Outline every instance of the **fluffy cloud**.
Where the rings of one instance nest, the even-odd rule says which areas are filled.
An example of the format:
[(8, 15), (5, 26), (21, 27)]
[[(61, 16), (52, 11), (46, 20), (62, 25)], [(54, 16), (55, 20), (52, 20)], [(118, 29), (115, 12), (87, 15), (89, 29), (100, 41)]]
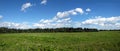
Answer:
[(71, 18), (63, 18), (65, 19), (63, 19), (55, 21), (59, 23), (63, 23), (68, 22), (66, 23), (71, 22), (71, 20), (70, 22)]
[(75, 11), (80, 13), (83, 14), (85, 12), (81, 9), (83, 8), (76, 8)]
[(115, 26), (119, 28), (120, 28), (120, 23), (115, 23)]
[(92, 10), (89, 8), (87, 8), (86, 11), (89, 12)]
[(32, 6), (32, 4), (28, 2), (28, 3), (23, 4), (21, 8), (21, 11), (24, 11), (28, 8)]
[(64, 23), (50, 23), (46, 24), (36, 23), (32, 26), (35, 26), (37, 28), (54, 28), (67, 27), (71, 27), (71, 24), (67, 23), (66, 24)]
[(97, 17), (93, 19), (89, 19), (82, 22), (83, 25), (92, 25), (101, 26), (105, 28), (105, 27), (109, 28), (113, 27), (114, 28), (120, 27), (120, 16), (112, 17), (107, 18), (100, 16), (95, 16)]
[(3, 18), (2, 14), (1, 16), (0, 14), (0, 19)]
[(72, 26), (71, 23), (72, 21), (70, 16), (73, 15), (81, 14), (81, 15), (85, 12), (81, 9), (83, 8), (75, 8), (77, 9), (68, 10), (70, 11), (57, 12), (56, 16), (55, 16), (51, 19), (45, 19), (47, 20), (42, 19), (38, 22), (40, 23), (36, 23), (32, 26), (36, 27), (43, 28), (53, 28), (66, 27), (71, 27)]
[(41, 3), (42, 4), (44, 4), (44, 6), (47, 2), (47, 0), (42, 0)]
[(31, 26), (26, 23), (20, 23), (8, 22), (0, 22), (0, 27), (6, 27), (11, 28), (22, 29), (26, 29), (31, 28), (29, 27)]
[[(72, 21), (70, 17), (70, 15), (77, 15), (78, 13), (83, 14), (78, 11), (79, 10), (74, 9), (72, 10), (61, 12), (59, 12), (55, 15), (57, 16), (55, 16), (51, 19), (42, 19), (37, 23), (33, 23), (33, 25), (31, 26), (27, 24), (23, 23), (18, 23), (8, 22), (4, 22), (0, 23), (0, 27), (6, 27), (13, 28), (22, 29), (26, 29), (31, 27), (38, 28), (53, 28), (66, 27), (71, 27), (71, 23)], [(79, 9), (81, 9), (80, 7)], [(78, 9), (78, 8), (77, 7), (77, 9)], [(66, 15), (66, 16), (65, 17), (65, 15)]]
[(56, 16), (55, 17), (60, 18), (69, 17), (67, 16), (73, 15), (77, 15), (78, 13), (83, 14), (85, 12), (81, 9), (83, 8), (78, 8), (71, 10), (62, 12), (58, 12)]
[(39, 21), (41, 22), (37, 23), (34, 23), (33, 26), (39, 28), (54, 28), (65, 27), (69, 27), (70, 26), (71, 18), (63, 18), (65, 19), (52, 20), (45, 20), (43, 19)]
[(37, 23), (33, 23), (33, 25), (29, 25), (28, 23), (21, 23), (7, 22), (0, 22), (0, 27), (5, 27), (12, 28), (21, 29), (36, 28), (53, 28), (68, 27), (84, 27), (91, 28), (106, 29), (120, 29), (120, 16), (112, 17), (104, 18), (106, 17), (99, 16), (95, 16), (97, 17), (86, 20), (82, 22), (76, 21), (78, 22), (71, 21), (73, 20), (69, 17), (61, 18), (54, 19), (56, 18), (50, 19), (48, 19), (44, 20), (46, 19), (42, 19)]

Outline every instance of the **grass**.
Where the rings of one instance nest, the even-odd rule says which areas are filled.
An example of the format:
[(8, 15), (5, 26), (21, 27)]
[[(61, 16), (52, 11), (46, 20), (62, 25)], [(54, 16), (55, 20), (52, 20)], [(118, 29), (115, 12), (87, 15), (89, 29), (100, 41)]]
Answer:
[(85, 32), (69, 33), (14, 33), (0, 34), (0, 51), (120, 51), (120, 31), (103, 31), (99, 32)]

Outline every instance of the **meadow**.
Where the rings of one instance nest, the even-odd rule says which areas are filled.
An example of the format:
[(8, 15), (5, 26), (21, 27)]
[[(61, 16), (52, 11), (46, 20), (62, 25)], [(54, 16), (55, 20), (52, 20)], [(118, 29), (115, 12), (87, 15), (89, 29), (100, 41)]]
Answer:
[(4, 34), (5, 33), (2, 34), (1, 32), (0, 37), (0, 51), (120, 51), (120, 31), (101, 31), (97, 32), (81, 32), (65, 33), (6, 33)]

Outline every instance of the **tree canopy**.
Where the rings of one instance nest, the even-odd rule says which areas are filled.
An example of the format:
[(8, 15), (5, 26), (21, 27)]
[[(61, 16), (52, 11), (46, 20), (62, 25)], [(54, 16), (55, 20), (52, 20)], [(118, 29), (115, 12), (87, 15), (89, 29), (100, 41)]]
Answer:
[(46, 28), (42, 29), (42, 28), (28, 29), (16, 29), (12, 28), (0, 27), (0, 33), (38, 33), (51, 32), (98, 32), (98, 30), (94, 28), (74, 28), (70, 27), (56, 28)]

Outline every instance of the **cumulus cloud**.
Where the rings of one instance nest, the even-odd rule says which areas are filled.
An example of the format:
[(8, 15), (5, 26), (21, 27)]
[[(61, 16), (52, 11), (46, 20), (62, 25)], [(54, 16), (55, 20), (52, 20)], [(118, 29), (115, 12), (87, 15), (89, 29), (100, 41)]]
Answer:
[(107, 18), (100, 16), (95, 16), (97, 17), (93, 19), (89, 19), (82, 22), (83, 25), (94, 25), (101, 26), (105, 28), (105, 27), (109, 28), (114, 27), (112, 28), (116, 28), (120, 26), (120, 16), (112, 17)]
[(42, 0), (41, 3), (42, 4), (44, 4), (44, 6), (47, 2), (47, 0)]
[(41, 22), (35, 23), (33, 25), (34, 27), (41, 28), (54, 28), (65, 27), (69, 27), (70, 25), (71, 19), (69, 18), (64, 18), (64, 19), (52, 20), (54, 19), (49, 20), (45, 20), (43, 19), (39, 21)]
[(26, 29), (31, 28), (29, 27), (31, 26), (26, 23), (20, 23), (8, 22), (0, 22), (0, 27), (6, 27), (11, 28), (22, 29)]
[(120, 23), (115, 23), (115, 26), (119, 28), (120, 28)]
[(71, 22), (71, 20), (70, 22), (71, 18), (63, 18), (65, 19), (63, 19), (55, 21), (59, 23), (63, 23), (68, 22), (66, 23)]
[(87, 8), (86, 11), (89, 12), (92, 10), (89, 8)]
[(81, 9), (83, 8), (75, 8), (77, 9), (67, 10), (69, 11), (57, 12), (57, 13), (52, 19), (48, 19), (44, 20), (46, 19), (41, 19), (38, 23), (34, 23), (33, 26), (41, 28), (53, 28), (66, 27), (71, 27), (72, 26), (71, 23), (72, 21), (70, 16), (73, 15), (81, 14), (81, 15), (85, 12)]
[(80, 13), (83, 14), (85, 12), (81, 9), (83, 8), (76, 8), (75, 11)]
[(71, 10), (62, 12), (58, 12), (56, 16), (58, 18), (62, 18), (67, 17), (71, 15), (77, 15), (78, 13), (83, 14), (85, 12), (81, 9), (83, 8), (78, 8)]
[(23, 23), (25, 22), (21, 23), (7, 22), (0, 22), (0, 27), (6, 27), (11, 28), (22, 29), (37, 28), (53, 28), (68, 27), (84, 27), (91, 28), (106, 29), (120, 29), (120, 16), (110, 17), (105, 18), (107, 17), (97, 16), (94, 18), (88, 19), (84, 21), (81, 22), (77, 21), (76, 22), (72, 21), (71, 17), (57, 18), (57, 20), (54, 16), (53, 19), (42, 19), (38, 22), (37, 23), (33, 23), (33, 25), (29, 25), (28, 23)]
[(29, 2), (24, 4), (23, 4), (21, 8), (21, 11), (24, 11), (28, 8), (32, 6), (33, 5)]
[(2, 14), (1, 16), (0, 14), (0, 19), (3, 18)]

